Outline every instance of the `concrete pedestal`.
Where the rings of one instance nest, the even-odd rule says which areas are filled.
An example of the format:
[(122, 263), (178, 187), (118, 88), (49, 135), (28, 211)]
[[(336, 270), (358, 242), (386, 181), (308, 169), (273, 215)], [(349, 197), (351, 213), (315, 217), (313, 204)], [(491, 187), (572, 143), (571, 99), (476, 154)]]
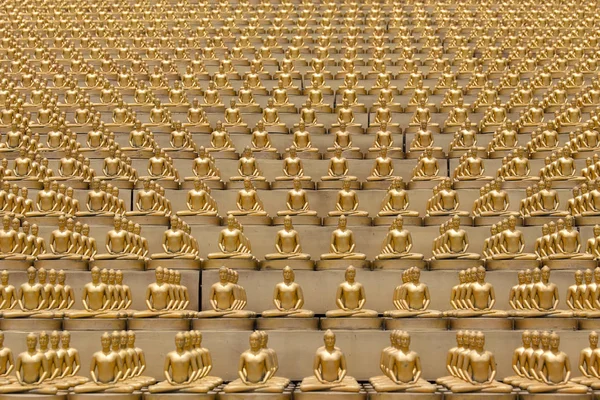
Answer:
[[(373, 223), (371, 217), (355, 216), (350, 215), (346, 217), (347, 221), (347, 226), (369, 226)], [(338, 226), (339, 216), (329, 216), (324, 218), (323, 219), (323, 226)]]
[(475, 268), (483, 265), (485, 261), (481, 260), (457, 259), (447, 259), (443, 260), (431, 259), (428, 262), (430, 270), (461, 270), (471, 268)]
[(95, 266), (101, 269), (108, 269), (123, 270), (142, 271), (146, 269), (146, 261), (142, 259), (137, 260), (95, 260), (90, 262), (90, 269)]
[(206, 225), (217, 226), (221, 224), (221, 219), (219, 216), (199, 215), (187, 215), (179, 217), (189, 225)]
[(321, 330), (325, 330), (329, 329), (334, 330), (352, 330), (375, 329), (380, 330), (382, 327), (383, 319), (378, 317), (376, 318), (363, 318), (342, 317), (338, 318), (321, 318)]
[(540, 260), (500, 260), (486, 259), (485, 262), (485, 266), (488, 271), (503, 270), (517, 270), (534, 269), (541, 266)]
[(54, 318), (45, 319), (43, 318), (11, 318), (9, 319), (0, 319), (0, 330), (5, 331), (22, 331), (26, 332), (35, 331), (47, 331), (62, 330), (62, 319)]
[(185, 318), (130, 318), (127, 322), (127, 327), (129, 330), (148, 331), (184, 331), (190, 329), (190, 319)]
[(556, 393), (540, 393), (532, 394), (527, 392), (523, 392), (519, 394), (519, 400), (590, 400), (597, 397), (592, 394), (578, 394)]
[(449, 329), (452, 330), (513, 330), (513, 321), (508, 318), (497, 318), (475, 317), (473, 318), (449, 318)]
[(203, 262), (203, 269), (207, 270), (210, 269), (218, 269), (222, 266), (233, 269), (246, 270), (257, 270), (259, 265), (257, 259), (235, 259), (231, 258), (229, 259), (208, 259)]
[(320, 260), (316, 262), (316, 270), (345, 270), (348, 266), (353, 266), (358, 269), (370, 269), (371, 265), (370, 261), (364, 260), (341, 260)]
[(38, 269), (43, 268), (48, 271), (51, 269), (60, 270), (60, 269), (72, 271), (72, 270), (79, 271), (84, 271), (88, 270), (88, 260), (58, 260), (35, 260), (34, 266)]
[(439, 318), (423, 318), (416, 317), (412, 318), (384, 318), (384, 330), (405, 330), (412, 331), (419, 330), (423, 331), (438, 330), (448, 330), (448, 323), (447, 319), (441, 317)]
[[(291, 216), (292, 220), (292, 224), (295, 226), (298, 225), (321, 225), (321, 218), (317, 216), (299, 215)], [(283, 225), (285, 216), (277, 216), (273, 218), (273, 225)]]
[(294, 391), (294, 400), (366, 400), (368, 397), (367, 392), (363, 390), (355, 393), (351, 392), (320, 391), (310, 392), (303, 392), (298, 389)]
[(523, 399), (522, 397), (518, 397), (517, 393), (484, 393), (480, 392), (466, 393), (456, 393), (448, 392), (444, 394), (444, 399), (447, 400), (517, 400), (517, 398)]
[(418, 267), (419, 269), (423, 270), (427, 269), (427, 262), (424, 260), (398, 259), (396, 260), (374, 260), (372, 264), (372, 269), (375, 270), (379, 269), (392, 270), (405, 270), (414, 266)]
[(308, 330), (319, 330), (319, 318), (304, 318), (284, 317), (279, 318), (258, 318), (256, 321), (256, 330), (297, 330), (301, 331)]
[[(431, 216), (428, 215), (423, 218), (423, 226), (439, 226), (445, 223), (453, 218), (453, 215), (449, 215)], [(468, 216), (459, 216), (461, 226), (473, 226), (473, 221), (472, 217)]]
[(260, 268), (263, 270), (283, 270), (287, 266), (291, 267), (294, 270), (314, 270), (315, 261), (309, 260), (264, 260), (260, 262)]
[[(384, 216), (382, 217), (377, 217), (373, 218), (373, 226), (391, 226), (392, 222), (396, 220), (397, 216)], [(403, 224), (409, 226), (422, 226), (422, 218), (417, 216), (418, 217), (410, 216), (403, 216)]]
[(136, 391), (136, 392), (130, 394), (126, 393), (84, 393), (80, 394), (76, 393), (70, 393), (68, 396), (68, 400), (142, 400), (143, 396), (141, 392)]
[(221, 331), (250, 331), (254, 330), (256, 319), (254, 318), (196, 318), (192, 320), (192, 329), (204, 331), (204, 330)]
[(576, 270), (595, 269), (597, 265), (597, 260), (580, 260), (566, 259), (564, 260), (542, 260), (542, 264), (548, 266), (552, 270)]
[(576, 318), (560, 318), (547, 317), (543, 318), (514, 318), (514, 330), (546, 330), (550, 331), (555, 330), (577, 330), (578, 326), (578, 322)]
[(179, 392), (167, 393), (151, 393), (145, 392), (143, 396), (143, 400), (214, 400), (218, 397), (217, 392), (213, 391), (209, 391), (208, 393), (183, 393)]
[(173, 258), (171, 259), (152, 259), (147, 262), (146, 267), (149, 270), (153, 270), (160, 266), (160, 267), (172, 269), (177, 270), (201, 270), (202, 263), (200, 259), (192, 260), (194, 259), (181, 259)]
[(78, 318), (74, 319), (66, 318), (63, 321), (63, 329), (69, 331), (119, 331), (127, 329), (127, 319), (90, 318)]

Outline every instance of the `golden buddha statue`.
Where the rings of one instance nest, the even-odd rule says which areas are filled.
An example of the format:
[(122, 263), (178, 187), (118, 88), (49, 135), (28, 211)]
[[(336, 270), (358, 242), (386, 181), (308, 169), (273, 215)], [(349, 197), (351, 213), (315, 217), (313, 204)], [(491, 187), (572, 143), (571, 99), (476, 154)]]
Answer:
[(509, 314), (521, 317), (572, 317), (574, 312), (557, 309), (559, 302), (559, 294), (557, 285), (550, 281), (550, 270), (548, 266), (544, 266), (540, 271), (539, 267), (532, 270), (519, 271), (518, 276), (518, 284), (512, 287), (509, 296), (509, 303), (513, 309)]
[(422, 378), (421, 360), (419, 355), (415, 352), (410, 350), (410, 336), (408, 332), (395, 330), (390, 333), (391, 346), (382, 350), (380, 361), (380, 368), (384, 375), (370, 378), (369, 381), (377, 392), (395, 392), (418, 393), (432, 393), (436, 391), (436, 386), (431, 384)]
[(164, 189), (149, 179), (143, 179), (143, 188), (137, 191), (135, 199), (135, 205), (138, 210), (132, 211), (127, 211), (125, 215), (129, 217), (140, 216), (169, 216), (171, 212), (170, 203), (164, 196)]
[(295, 275), (293, 270), (287, 265), (283, 270), (283, 282), (278, 283), (275, 287), (273, 295), (273, 299), (276, 309), (271, 310), (267, 310), (262, 313), (262, 318), (279, 318), (283, 317), (290, 318), (311, 318), (315, 315), (313, 311), (301, 309), (304, 304), (304, 297), (302, 288), (299, 284), (295, 282)]
[(452, 188), (452, 182), (450, 178), (446, 177), (443, 182), (433, 189), (433, 196), (427, 201), (426, 214), (428, 216), (469, 216), (468, 212), (458, 210), (460, 204), (457, 191)]
[(302, 119), (298, 124), (297, 128), (294, 132), (293, 142), (292, 146), (295, 147), (298, 152), (303, 153), (314, 154), (318, 154), (319, 150), (318, 148), (312, 146), (311, 136), (309, 131), (306, 128), (306, 124)]
[(382, 146), (379, 150), (379, 154), (377, 158), (375, 158), (374, 165), (371, 170), (371, 174), (367, 177), (367, 181), (387, 181), (395, 179), (393, 175), (394, 171), (392, 159), (388, 155), (388, 150), (387, 146)]
[[(6, 291), (2, 294), (8, 295), (3, 312), (3, 318), (50, 318), (59, 317), (63, 314), (54, 312), (56, 305), (54, 293), (52, 286), (46, 287), (46, 270), (40, 271), (43, 275), (42, 282), (36, 282), (36, 278), (38, 273), (34, 267), (27, 268), (27, 281), (20, 286), (18, 290), (8, 284), (8, 273), (2, 275), (5, 281), (2, 285)], [(19, 310), (14, 309), (18, 303)]]
[(227, 219), (227, 227), (220, 232), (218, 242), (220, 252), (212, 253), (207, 254), (208, 259), (240, 259), (253, 260), (254, 258), (251, 253), (250, 244), (240, 228), (237, 226), (239, 224), (234, 215), (228, 214)]
[(273, 98), (269, 98), (267, 102), (267, 106), (263, 110), (263, 114), (262, 121), (269, 131), (282, 132), (287, 132), (287, 128), (285, 124), (280, 121), (279, 114), (278, 110), (276, 106)]
[(197, 313), (197, 318), (254, 318), (256, 314), (251, 311), (244, 311), (247, 302), (245, 289), (237, 284), (237, 273), (223, 266), (219, 270), (219, 282), (212, 285), (210, 290), (209, 299), (212, 309), (203, 311)]
[(450, 303), (454, 310), (445, 312), (444, 316), (457, 317), (484, 317), (504, 318), (508, 315), (505, 311), (492, 310), (496, 302), (494, 286), (485, 280), (486, 272), (484, 267), (480, 266), (467, 269), (463, 274), (459, 274), (459, 281), (461, 282), (452, 289)]
[(187, 192), (186, 201), (187, 210), (177, 211), (177, 217), (192, 216), (217, 216), (217, 204), (214, 198), (211, 196), (210, 189), (199, 176), (194, 179), (194, 187)]
[(301, 181), (311, 181), (311, 176), (304, 176), (304, 171), (303, 164), (302, 160), (298, 157), (296, 149), (293, 145), (287, 149), (287, 156), (284, 158), (283, 167), (284, 176), (279, 176), (274, 179), (277, 181), (287, 181), (299, 179)]
[(198, 260), (199, 258), (197, 241), (188, 232), (188, 230), (185, 225), (178, 216), (172, 215), (170, 218), (170, 228), (163, 233), (162, 247), (165, 252), (152, 254), (151, 257), (153, 260), (172, 259)]
[(468, 253), (469, 242), (467, 232), (460, 228), (460, 218), (458, 215), (454, 215), (451, 220), (449, 225), (443, 225), (443, 231), (441, 235), (434, 240), (433, 254), (433, 258), (438, 260), (457, 259), (477, 260), (481, 258), (478, 253)]
[(77, 245), (74, 239), (72, 230), (67, 228), (67, 219), (64, 215), (58, 216), (58, 229), (51, 232), (49, 244), (50, 253), (38, 254), (37, 258), (40, 260), (83, 260), (83, 255), (77, 252), (81, 250)]
[(438, 160), (433, 155), (433, 148), (428, 146), (420, 156), (415, 167), (412, 171), (411, 181), (433, 181), (445, 179), (444, 177), (438, 176), (440, 169)]
[(250, 349), (243, 352), (240, 358), (238, 373), (240, 377), (227, 385), (224, 389), (224, 393), (246, 393), (250, 392), (259, 393), (282, 393), (289, 383), (288, 379), (276, 377), (274, 375), (278, 368), (275, 352), (271, 350), (262, 347), (261, 334), (255, 330), (250, 336)]
[(235, 147), (231, 140), (227, 129), (221, 121), (217, 121), (214, 129), (211, 133), (211, 146), (205, 150), (210, 153), (231, 153), (235, 152)]
[(148, 309), (144, 311), (136, 311), (130, 314), (134, 318), (172, 318), (177, 319), (188, 318), (196, 314), (194, 312), (186, 310), (189, 304), (190, 300), (188, 291), (186, 287), (180, 284), (180, 273), (161, 267), (157, 267), (155, 271), (155, 282), (151, 283), (147, 286), (145, 297), (145, 302)]
[(189, 332), (178, 332), (175, 336), (175, 350), (168, 353), (165, 358), (164, 376), (166, 380), (151, 386), (147, 389), (151, 393), (206, 393), (222, 383), (222, 379), (208, 375), (212, 368), (212, 360), (209, 350), (201, 347), (202, 334), (196, 330)]
[(244, 187), (238, 191), (236, 202), (238, 210), (228, 211), (228, 214), (235, 216), (268, 216), (261, 201), (258, 196), (258, 193), (254, 187), (252, 181), (249, 177), (245, 177), (243, 183), (244, 183)]
[(409, 204), (408, 192), (404, 189), (404, 185), (402, 177), (394, 177), (385, 196), (382, 201), (379, 213), (378, 212), (377, 217), (397, 216), (418, 217), (419, 213), (415, 211), (408, 210)]
[[(572, 382), (587, 386), (593, 389), (600, 387), (600, 381), (598, 375), (597, 365), (598, 357), (598, 336), (597, 332), (593, 331), (588, 334), (589, 347), (585, 348), (581, 350), (578, 364), (578, 368), (582, 375), (582, 376), (571, 379)], [(517, 352), (518, 349), (514, 351)]]
[(508, 227), (498, 232), (497, 236), (497, 240), (494, 240), (494, 245), (490, 247), (487, 257), (496, 260), (534, 260), (538, 259), (537, 254), (531, 253), (522, 253), (525, 246), (523, 233), (520, 230), (516, 229), (516, 217), (512, 215), (507, 219)]
[(303, 392), (325, 391), (330, 392), (360, 392), (361, 386), (353, 377), (347, 376), (347, 368), (345, 356), (341, 350), (335, 346), (336, 340), (335, 334), (331, 330), (327, 330), (324, 335), (324, 340), (325, 346), (320, 347), (316, 352), (313, 367), (314, 376), (308, 377), (303, 379), (300, 385), (300, 390)]
[(262, 174), (258, 166), (256, 159), (253, 154), (252, 149), (248, 146), (246, 146), (238, 162), (238, 171), (239, 175), (237, 176), (230, 177), (230, 181), (243, 181), (247, 178), (253, 181), (262, 182), (266, 181), (265, 177), (260, 174)]
[(240, 109), (236, 106), (236, 100), (233, 98), (231, 98), (229, 107), (225, 111), (225, 121), (224, 126), (229, 129), (233, 131), (241, 130), (245, 131), (248, 128), (247, 124), (243, 122), (241, 113)]
[(365, 260), (366, 258), (365, 254), (355, 252), (354, 233), (346, 227), (347, 223), (347, 219), (345, 215), (340, 215), (337, 229), (332, 232), (331, 240), (329, 248), (331, 252), (320, 255), (322, 260)]
[(531, 393), (562, 393), (580, 394), (588, 392), (588, 387), (570, 380), (571, 368), (569, 358), (567, 354), (559, 350), (560, 338), (556, 332), (550, 333), (544, 332), (541, 336), (542, 348), (534, 351), (529, 364), (529, 371), (532, 379), (525, 377), (519, 380), (511, 381), (512, 385), (524, 388)]
[(420, 281), (420, 269), (416, 267), (412, 267), (402, 272), (402, 277), (403, 283), (395, 288), (393, 298), (393, 303), (397, 310), (383, 312), (385, 317), (398, 318), (412, 317), (429, 318), (437, 318), (441, 316), (441, 312), (433, 310), (427, 310), (431, 301), (428, 286)]
[(565, 259), (593, 260), (595, 256), (585, 253), (580, 253), (581, 245), (579, 231), (573, 227), (574, 223), (574, 219), (572, 216), (568, 215), (564, 220), (560, 219), (556, 222), (557, 230), (556, 235), (552, 235), (552, 241), (547, 242), (545, 249), (546, 255), (541, 259), (548, 259), (552, 260)]
[(275, 245), (277, 253), (264, 255), (266, 260), (310, 260), (310, 255), (308, 254), (302, 253), (298, 232), (294, 228), (292, 222), (292, 218), (289, 214), (284, 217), (284, 229), (277, 232), (277, 235)]
[[(485, 341), (485, 335), (481, 332), (470, 332), (468, 335), (461, 331), (457, 332), (457, 339), (458, 347), (452, 349), (448, 352), (446, 368), (452, 375), (437, 379), (436, 382), (446, 387), (453, 393), (471, 393), (475, 392), (488, 393), (508, 393), (512, 392), (512, 386), (500, 383), (494, 379), (496, 375), (496, 361), (493, 353), (484, 349)], [(461, 341), (458, 339), (461, 333)]]
[(202, 145), (198, 150), (197, 157), (193, 160), (192, 171), (196, 177), (193, 179), (198, 179), (204, 182), (207, 181), (220, 181), (219, 171), (215, 164), (214, 160), (210, 154)]
[(140, 249), (139, 250), (134, 242), (133, 244), (126, 229), (122, 229), (123, 218), (115, 215), (113, 222), (113, 228), (107, 233), (105, 242), (106, 249), (108, 253), (96, 255), (94, 260), (135, 260), (144, 259), (144, 257), (139, 255)]
[(252, 137), (251, 142), (253, 152), (259, 152), (263, 154), (268, 153), (273, 154), (273, 156), (277, 156), (277, 149), (272, 146), (270, 139), (269, 134), (262, 120), (258, 121), (256, 126), (252, 133)]
[(356, 281), (355, 282), (356, 270), (353, 266), (349, 266), (345, 272), (345, 281), (338, 286), (336, 297), (337, 310), (330, 310), (325, 313), (328, 318), (341, 318), (350, 317), (373, 318), (378, 316), (377, 311), (369, 310), (364, 308), (366, 301), (365, 291), (363, 285)]
[(350, 188), (351, 182), (350, 180), (344, 180), (343, 183), (342, 190), (338, 191), (335, 210), (328, 213), (328, 216), (333, 217), (343, 215), (347, 217), (351, 216), (356, 217), (368, 217), (368, 212), (358, 210), (359, 204), (357, 193)]
[(423, 260), (423, 255), (416, 253), (409, 253), (413, 246), (412, 237), (409, 231), (403, 228), (403, 219), (401, 215), (398, 215), (391, 225), (382, 246), (381, 254), (376, 257), (377, 260), (409, 259), (419, 260)]

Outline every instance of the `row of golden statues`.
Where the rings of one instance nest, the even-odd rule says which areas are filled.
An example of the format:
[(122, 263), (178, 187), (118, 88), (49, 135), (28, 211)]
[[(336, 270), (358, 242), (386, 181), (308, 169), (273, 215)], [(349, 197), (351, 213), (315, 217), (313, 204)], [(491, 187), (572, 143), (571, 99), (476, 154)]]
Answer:
[[(76, 393), (131, 393), (144, 387), (151, 393), (205, 393), (221, 385), (223, 379), (209, 375), (213, 366), (210, 351), (202, 346), (202, 334), (198, 331), (180, 332), (175, 335), (175, 350), (166, 354), (164, 368), (164, 381), (156, 383), (156, 379), (141, 375), (147, 367), (143, 350), (135, 346), (135, 333), (131, 331), (104, 333), (101, 337), (101, 350), (93, 353), (90, 365), (90, 379), (76, 375), (81, 369), (79, 352), (70, 345), (70, 335), (68, 331), (56, 332), (26, 335), (27, 351), (19, 354), (14, 361), (12, 351), (3, 345), (4, 334), (0, 333), (0, 350), (3, 363), (1, 393), (55, 394), (59, 390), (72, 389)], [(504, 384), (496, 380), (497, 370), (494, 354), (485, 348), (485, 334), (479, 331), (459, 331), (456, 335), (457, 345), (447, 352), (446, 368), (450, 375), (437, 379), (436, 383), (455, 393), (509, 393), (518, 388), (534, 393), (585, 393), (597, 387), (600, 378), (596, 367), (598, 354), (598, 336), (596, 332), (589, 333), (590, 346), (582, 350), (578, 366), (583, 376), (572, 379), (569, 355), (559, 349), (561, 339), (557, 333), (530, 331), (522, 332), (523, 345), (514, 351), (512, 367), (516, 375), (504, 378)], [(403, 331), (391, 331), (390, 345), (382, 350), (379, 366), (384, 375), (373, 377), (368, 380), (377, 392), (434, 393), (438, 388), (422, 378), (423, 371), (419, 354), (410, 349), (410, 333)], [(281, 393), (290, 385), (290, 379), (275, 376), (279, 368), (276, 351), (268, 347), (268, 334), (262, 330), (250, 333), (249, 348), (241, 354), (238, 369), (239, 378), (225, 385), (222, 390), (227, 393)], [(324, 345), (316, 350), (313, 365), (314, 375), (303, 379), (298, 390), (305, 392), (358, 392), (363, 388), (355, 379), (347, 374), (348, 366), (344, 352), (336, 346), (336, 335), (330, 329), (323, 334)], [(14, 370), (16, 377), (10, 376)]]
[[(254, 318), (258, 313), (246, 310), (247, 300), (246, 290), (238, 282), (238, 272), (225, 267), (219, 268), (219, 281), (211, 285), (208, 296), (210, 309), (198, 312), (189, 310), (190, 298), (188, 290), (181, 282), (180, 272), (158, 267), (155, 272), (155, 281), (147, 286), (145, 297), (146, 311), (131, 310), (132, 290), (123, 280), (123, 272), (94, 267), (91, 272), (91, 281), (83, 286), (82, 297), (83, 310), (72, 309), (75, 303), (74, 289), (66, 283), (66, 272), (29, 267), (26, 281), (17, 288), (10, 284), (8, 271), (2, 271), (1, 278), (2, 301), (0, 307), (3, 318), (106, 318)], [(496, 295), (493, 285), (485, 280), (486, 272), (482, 266), (459, 271), (459, 283), (451, 289), (450, 304), (453, 310), (445, 312), (429, 310), (431, 297), (428, 285), (420, 281), (420, 271), (416, 266), (402, 272), (402, 284), (396, 287), (393, 294), (394, 310), (383, 312), (384, 316), (393, 318), (486, 317), (503, 318), (508, 316), (523, 317), (573, 317), (596, 318), (600, 312), (600, 268), (575, 271), (575, 283), (567, 289), (566, 303), (570, 310), (558, 310), (559, 299), (558, 286), (550, 281), (550, 269), (546, 266), (540, 269), (518, 271), (518, 283), (510, 289), (509, 303), (513, 310), (508, 312), (494, 310)], [(276, 309), (262, 311), (262, 318), (313, 318), (314, 311), (303, 309), (305, 299), (301, 285), (296, 282), (293, 268), (285, 267), (282, 272), (283, 281), (276, 284), (273, 293), (273, 302)], [(339, 285), (335, 296), (337, 308), (326, 312), (328, 318), (378, 317), (378, 312), (364, 308), (367, 299), (364, 286), (356, 280), (356, 269), (351, 266), (346, 269), (344, 282)]]

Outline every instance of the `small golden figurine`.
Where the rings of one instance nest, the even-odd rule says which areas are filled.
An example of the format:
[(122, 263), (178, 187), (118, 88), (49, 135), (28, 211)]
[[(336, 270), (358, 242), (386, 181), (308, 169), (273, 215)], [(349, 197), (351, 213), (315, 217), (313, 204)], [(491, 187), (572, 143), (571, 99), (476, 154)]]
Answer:
[(444, 312), (444, 316), (459, 317), (479, 317), (481, 316), (499, 318), (504, 318), (509, 315), (503, 311), (493, 310), (496, 300), (495, 291), (493, 285), (485, 280), (486, 272), (484, 267), (480, 266), (466, 270), (459, 271), (459, 284), (452, 288), (450, 301), (453, 311)]
[(355, 280), (356, 270), (353, 266), (349, 266), (345, 272), (345, 281), (338, 286), (336, 297), (337, 310), (330, 310), (325, 313), (328, 318), (360, 317), (365, 318), (372, 318), (378, 316), (378, 312), (373, 310), (363, 309), (366, 302), (366, 297), (363, 285)]
[(412, 267), (407, 270), (403, 271), (402, 276), (403, 283), (395, 288), (393, 298), (393, 303), (397, 310), (385, 311), (384, 316), (393, 318), (416, 317), (437, 318), (441, 316), (441, 312), (433, 310), (428, 310), (429, 305), (431, 300), (428, 286), (420, 281), (420, 270), (416, 267)]
[(256, 314), (251, 311), (243, 311), (247, 303), (246, 293), (243, 287), (237, 284), (238, 273), (225, 267), (219, 268), (219, 281), (211, 286), (209, 297), (210, 303), (213, 309), (199, 312), (197, 314), (197, 318), (253, 318)]
[(311, 318), (315, 315), (313, 311), (301, 309), (304, 304), (304, 296), (301, 286), (295, 282), (295, 275), (293, 270), (287, 265), (283, 270), (283, 282), (278, 283), (275, 287), (272, 299), (277, 309), (262, 311), (262, 318), (278, 318), (282, 317), (293, 318)]

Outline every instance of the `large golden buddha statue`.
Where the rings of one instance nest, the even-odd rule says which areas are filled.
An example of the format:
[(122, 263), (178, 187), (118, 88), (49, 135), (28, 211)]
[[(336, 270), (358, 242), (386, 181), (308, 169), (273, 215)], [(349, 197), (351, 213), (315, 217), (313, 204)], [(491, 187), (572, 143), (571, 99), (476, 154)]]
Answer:
[(384, 312), (384, 317), (399, 318), (410, 318), (414, 317), (427, 318), (437, 318), (441, 316), (441, 312), (433, 310), (427, 310), (431, 301), (429, 289), (427, 285), (420, 281), (420, 269), (416, 267), (412, 267), (402, 272), (402, 277), (403, 283), (395, 288), (393, 296), (393, 303), (396, 309)]
[(175, 319), (188, 318), (196, 313), (185, 310), (189, 305), (190, 300), (187, 288), (180, 283), (181, 274), (177, 271), (173, 271), (162, 267), (157, 267), (155, 271), (155, 282), (149, 284), (146, 289), (145, 302), (148, 310), (132, 312), (133, 318), (173, 318)]
[(349, 266), (345, 272), (345, 281), (338, 286), (336, 297), (337, 310), (330, 310), (325, 313), (328, 318), (346, 318), (350, 317), (355, 318), (373, 318), (378, 316), (378, 312), (373, 310), (363, 309), (366, 302), (365, 291), (363, 285), (355, 280), (356, 270), (353, 266)]
[(262, 318), (278, 318), (282, 317), (297, 318), (311, 318), (315, 315), (313, 311), (301, 309), (304, 304), (304, 297), (302, 288), (299, 284), (295, 282), (295, 275), (293, 270), (287, 265), (283, 270), (283, 282), (278, 283), (275, 287), (273, 295), (273, 299), (276, 309), (263, 311)]
[(219, 281), (211, 286), (209, 300), (212, 310), (206, 310), (197, 313), (197, 318), (253, 318), (256, 314), (251, 311), (244, 311), (247, 301), (245, 289), (237, 283), (238, 273), (223, 266), (219, 270)]
[(207, 255), (208, 259), (236, 259), (255, 260), (251, 253), (251, 249), (249, 241), (240, 228), (241, 228), (235, 216), (228, 214), (227, 219), (227, 227), (222, 230), (219, 235), (218, 244), (220, 252), (210, 253)]
[(492, 310), (496, 302), (495, 291), (493, 285), (485, 280), (486, 272), (483, 266), (468, 268), (463, 274), (459, 273), (459, 284), (453, 287), (451, 293), (450, 304), (454, 310), (445, 312), (444, 315), (454, 317), (487, 317), (504, 318), (508, 315), (505, 311)]
[(353, 232), (347, 228), (347, 219), (345, 215), (340, 215), (337, 228), (332, 232), (330, 246), (330, 253), (321, 254), (321, 260), (364, 260), (367, 258), (364, 254), (355, 252), (355, 244)]
[(538, 268), (518, 272), (518, 284), (511, 288), (509, 296), (509, 303), (513, 309), (509, 314), (521, 317), (573, 317), (573, 312), (566, 310), (561, 310), (557, 308), (559, 304), (559, 295), (558, 286), (554, 283), (550, 281), (550, 267), (544, 266), (541, 270)]
[(403, 228), (403, 217), (399, 214), (391, 225), (382, 246), (381, 253), (375, 258), (378, 260), (397, 260), (401, 259), (414, 260), (422, 260), (424, 255), (410, 252), (413, 246), (412, 236), (408, 230)]

